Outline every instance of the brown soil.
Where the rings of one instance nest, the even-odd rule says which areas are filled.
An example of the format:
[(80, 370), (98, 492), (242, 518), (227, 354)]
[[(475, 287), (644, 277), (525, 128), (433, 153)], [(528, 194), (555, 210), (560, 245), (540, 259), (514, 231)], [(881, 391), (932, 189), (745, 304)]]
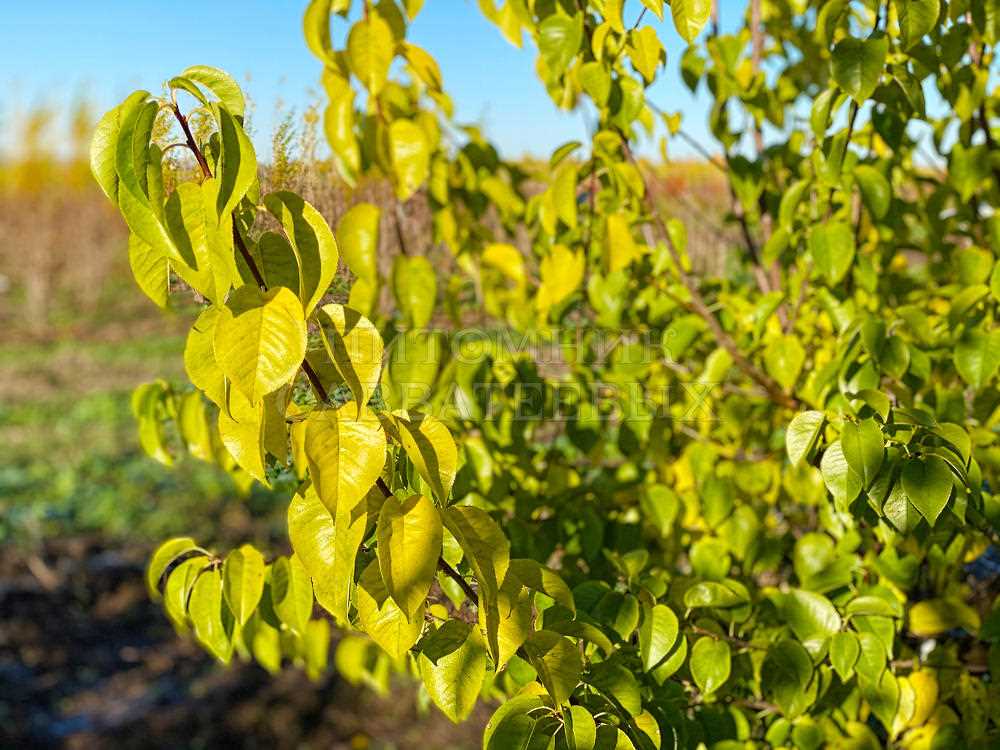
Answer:
[(111, 549), (92, 537), (49, 542), (37, 555), (8, 548), (0, 552), (0, 747), (129, 748), (230, 747), (397, 748), (476, 748), (490, 707), (481, 707), (471, 720), (456, 728), (437, 712), (418, 714), (412, 686), (402, 685), (386, 699), (352, 687), (331, 672), (319, 683), (310, 683), (302, 672), (289, 668), (275, 678), (250, 663), (221, 668), (191, 642), (178, 638), (157, 606), (147, 598), (141, 571), (148, 551), (142, 548)]

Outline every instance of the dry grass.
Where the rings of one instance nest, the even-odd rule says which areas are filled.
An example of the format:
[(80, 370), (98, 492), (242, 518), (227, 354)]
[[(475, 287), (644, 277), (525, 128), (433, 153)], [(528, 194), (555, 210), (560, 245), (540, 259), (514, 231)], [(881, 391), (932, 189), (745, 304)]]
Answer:
[[(136, 292), (130, 278), (126, 253), (127, 231), (118, 214), (93, 183), (86, 160), (86, 145), (94, 118), (90, 109), (81, 105), (73, 118), (69, 155), (55, 156), (46, 145), (58, 137), (51, 113), (42, 110), (25, 119), (17, 153), (0, 162), (0, 341), (41, 340), (70, 336), (120, 339), (143, 320), (162, 319), (155, 309)], [(271, 139), (273, 158), (261, 171), (264, 190), (291, 189), (315, 205), (334, 228), (349, 207), (362, 200), (384, 207), (379, 257), (382, 274), (388, 276), (394, 256), (399, 252), (396, 225), (397, 202), (390, 185), (384, 180), (367, 181), (352, 190), (336, 177), (329, 162), (318, 158), (317, 116), (313, 109), (296, 118), (289, 112), (280, 117)], [(722, 173), (705, 162), (680, 162), (655, 170), (654, 197), (665, 213), (683, 220), (689, 232), (689, 251), (697, 271), (718, 276), (725, 272), (727, 252), (739, 242), (735, 228), (725, 226), (721, 209), (729, 204)], [(425, 200), (417, 195), (401, 214), (401, 230), (410, 253), (428, 255), (436, 267), (446, 270), (454, 263), (450, 252), (432, 242), (432, 216)], [(179, 150), (172, 150), (172, 168), (182, 173), (192, 168)], [(178, 329), (176, 321), (167, 324), (171, 333)]]

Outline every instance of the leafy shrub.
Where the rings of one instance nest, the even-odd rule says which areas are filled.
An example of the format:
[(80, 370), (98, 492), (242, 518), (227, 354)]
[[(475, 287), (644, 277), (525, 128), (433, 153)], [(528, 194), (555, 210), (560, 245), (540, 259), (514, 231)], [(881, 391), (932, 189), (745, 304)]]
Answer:
[[(221, 70), (193, 66), (170, 81), (162, 98), (138, 91), (103, 118), (93, 144), (93, 172), (132, 230), (130, 255), (139, 285), (161, 306), (175, 275), (209, 301), (190, 331), (184, 359), (194, 392), (157, 382), (140, 387), (132, 400), (146, 451), (167, 463), (179, 447), (223, 466), (241, 481), (297, 485), (287, 513), (292, 555), (269, 559), (249, 544), (219, 555), (184, 537), (164, 542), (150, 563), (148, 583), (180, 631), (188, 630), (221, 661), (251, 656), (273, 671), (289, 658), (314, 675), (326, 667), (330, 619), (344, 631), (333, 660), (347, 678), (385, 688), (391, 672), (410, 672), (447, 717), (461, 721), (481, 695), (503, 701), (485, 732), (484, 747), (841, 746), (986, 746), (997, 741), (998, 608), (988, 556), (966, 571), (997, 537), (996, 433), (1000, 224), (994, 215), (999, 167), (990, 120), (997, 96), (988, 90), (997, 32), (995, 3), (751, 1), (742, 30), (696, 41), (713, 12), (708, 2), (675, 0), (668, 10), (688, 46), (681, 64), (685, 85), (707, 87), (742, 256), (724, 275), (692, 272), (685, 227), (653, 204), (648, 166), (634, 154), (641, 131), (681, 134), (680, 117), (659, 110), (646, 94), (665, 57), (650, 16), (665, 13), (663, 0), (649, 0), (627, 21), (620, 0), (481, 2), (486, 15), (518, 46), (526, 30), (538, 49), (537, 74), (560, 107), (593, 106), (599, 122), (589, 145), (567, 142), (538, 175), (503, 160), (475, 127), (455, 127), (438, 66), (405, 32), (421, 2), (313, 0), (303, 21), (307, 44), (324, 65), (324, 128), (340, 177), (349, 184), (376, 173), (392, 180), (398, 202), (388, 210), (358, 202), (332, 231), (314, 208), (290, 191), (261, 195), (239, 87)], [(172, 118), (202, 177), (164, 190), (154, 126)], [(433, 215), (433, 236), (407, 234), (405, 217), (416, 200)], [(342, 257), (353, 277), (346, 305), (324, 299)], [(395, 235), (400, 253), (386, 279), (374, 251), (385, 231)], [(332, 47), (331, 14), (349, 23), (345, 49)], [(456, 273), (441, 279), (431, 258), (443, 251), (455, 258)], [(189, 126), (177, 94), (192, 96), (200, 137)]]

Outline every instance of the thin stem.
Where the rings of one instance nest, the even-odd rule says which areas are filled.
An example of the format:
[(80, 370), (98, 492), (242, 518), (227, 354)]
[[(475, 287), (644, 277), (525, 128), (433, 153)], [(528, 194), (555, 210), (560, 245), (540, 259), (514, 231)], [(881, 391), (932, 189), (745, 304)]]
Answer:
[(467, 580), (457, 572), (443, 557), (439, 557), (437, 564), (439, 569), (458, 584), (472, 603), (478, 607), (479, 603), (478, 596)]
[(402, 227), (403, 219), (403, 205), (396, 200), (393, 214), (395, 230), (400, 251), (404, 256), (408, 256), (409, 253)]
[(173, 112), (181, 127), (185, 137), (187, 145), (194, 155), (200, 167), (204, 177), (209, 178), (212, 176), (207, 160), (195, 141), (187, 119), (181, 112), (179, 107), (175, 102), (172, 106)]
[(301, 366), (303, 371), (306, 375), (317, 394), (322, 402), (328, 401), (328, 394), (325, 388), (322, 384), (317, 374), (308, 361), (304, 359)]
[[(187, 147), (192, 151), (198, 163), (205, 178), (212, 178), (211, 170), (205, 157), (194, 138), (187, 119), (180, 110), (175, 102), (171, 108), (184, 133)], [(232, 214), (233, 222), (233, 238), (234, 244), (248, 267), (255, 281), (261, 290), (266, 292), (268, 288), (262, 274), (237, 227), (235, 210)], [(318, 376), (309, 363), (304, 358), (301, 367), (323, 403), (327, 401), (328, 395)]]
[(238, 230), (236, 226), (236, 221), (234, 215), (233, 228), (233, 233), (234, 243), (248, 267), (255, 281), (262, 291), (267, 291), (267, 285), (257, 265)]

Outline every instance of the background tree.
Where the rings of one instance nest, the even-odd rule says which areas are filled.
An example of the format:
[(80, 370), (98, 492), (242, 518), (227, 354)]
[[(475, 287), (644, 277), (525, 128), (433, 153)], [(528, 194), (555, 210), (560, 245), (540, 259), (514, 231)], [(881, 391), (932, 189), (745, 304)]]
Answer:
[[(510, 42), (534, 41), (538, 75), (559, 107), (590, 106), (599, 116), (589, 144), (567, 142), (541, 169), (504, 160), (475, 127), (457, 125), (434, 57), (405, 38), (421, 2), (314, 0), (304, 16), (305, 41), (323, 64), (325, 134), (344, 182), (381, 175), (395, 187), (394, 206), (354, 205), (333, 233), (311, 206), (290, 191), (261, 196), (239, 87), (222, 71), (194, 66), (169, 82), (163, 98), (138, 91), (103, 118), (94, 141), (93, 171), (132, 229), (130, 255), (139, 285), (161, 305), (175, 275), (206, 300), (184, 354), (193, 392), (149, 383), (133, 399), (145, 448), (170, 461), (173, 425), (188, 450), (252, 482), (300, 481), (287, 518), (292, 555), (269, 559), (248, 545), (219, 556), (187, 538), (166, 541), (149, 564), (149, 585), (172, 619), (224, 662), (239, 653), (275, 670), (288, 658), (315, 674), (326, 667), (330, 619), (344, 630), (334, 661), (348, 679), (383, 685), (394, 670), (412, 673), (446, 716), (460, 721), (482, 696), (503, 701), (485, 732), (484, 747), (644, 748), (683, 745), (986, 747), (997, 740), (1000, 619), (993, 552), (1000, 512), (993, 494), (996, 450), (1000, 225), (994, 215), (999, 164), (990, 122), (998, 100), (990, 77), (998, 31), (996, 3), (752, 1), (738, 33), (720, 34), (717, 13), (705, 2), (516, 0), (480, 5)], [(646, 97), (666, 54), (648, 18), (668, 12), (688, 46), (682, 61), (683, 83), (713, 96), (711, 125), (743, 248), (723, 276), (693, 270), (685, 229), (658, 204), (655, 168), (635, 154), (643, 132), (685, 138), (681, 122)], [(198, 179), (164, 187), (157, 124), (171, 121), (200, 167)], [(353, 279), (345, 305), (325, 298), (341, 256)], [(381, 231), (394, 234), (399, 251), (387, 276), (374, 253)], [(429, 206), (434, 227), (420, 232), (409, 219), (416, 204)], [(348, 26), (344, 49), (333, 47), (330, 21)], [(193, 97), (194, 109), (183, 111), (176, 94)]]

